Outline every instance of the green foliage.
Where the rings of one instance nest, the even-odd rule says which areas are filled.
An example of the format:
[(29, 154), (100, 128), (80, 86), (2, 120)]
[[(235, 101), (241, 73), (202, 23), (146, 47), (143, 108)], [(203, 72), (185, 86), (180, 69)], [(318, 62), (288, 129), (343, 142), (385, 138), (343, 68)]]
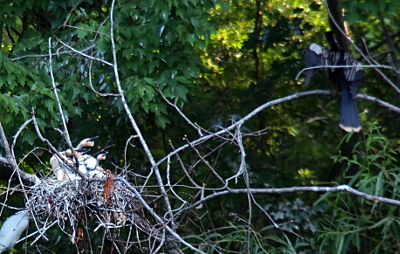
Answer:
[[(386, 204), (368, 201), (359, 197), (355, 198), (352, 194), (344, 193), (336, 193), (332, 194), (324, 194), (318, 202), (324, 201), (330, 203), (324, 213), (330, 217), (326, 222), (321, 225), (323, 229), (318, 233), (318, 241), (320, 245), (320, 250), (324, 250), (333, 247), (339, 253), (361, 252), (362, 253), (395, 253), (399, 251), (397, 241), (400, 236), (397, 228), (400, 223), (400, 215), (397, 208)], [(349, 180), (349, 184), (353, 185), (358, 190), (368, 194), (400, 200), (399, 178), (398, 174), (399, 168), (398, 159), (400, 152), (397, 141), (391, 140), (382, 135), (380, 127), (375, 123), (370, 123), (366, 128), (364, 138), (355, 148), (355, 154), (353, 158), (338, 156), (336, 160), (348, 162), (348, 166), (355, 165), (359, 166), (359, 171), (355, 176), (345, 175)]]
[[(48, 76), (44, 78), (41, 73), (42, 69), (30, 69), (19, 63), (10, 61), (1, 51), (0, 56), (1, 65), (0, 72), (0, 99), (2, 107), (2, 113), (0, 117), (1, 122), (7, 126), (6, 130), (15, 132), (23, 122), (30, 118), (32, 109), (34, 109), (39, 119), (46, 119), (50, 115), (54, 115), (57, 109), (57, 107), (51, 87), (48, 85), (50, 81)], [(39, 126), (43, 131), (45, 127), (56, 126), (56, 122), (60, 120), (55, 116), (47, 120), (49, 121), (46, 124), (42, 121), (38, 121)], [(22, 141), (27, 141), (31, 146), (34, 139), (31, 132), (28, 132), (23, 136)], [(65, 103), (65, 109), (74, 110), (79, 115), (79, 109), (74, 107), (63, 99), (62, 102)]]
[[(108, 134), (103, 134), (104, 142), (111, 139), (117, 143), (126, 139), (125, 135), (116, 138), (114, 133), (130, 133), (130, 125), (120, 125), (127, 122), (121, 102), (117, 97), (98, 97), (92, 89), (101, 93), (117, 93), (114, 77), (113, 69), (100, 63), (71, 52), (62, 42), (86, 54), (102, 60), (112, 62), (110, 43), (109, 3), (102, 1), (33, 2), (29, 1), (17, 2), (0, 1), (0, 13), (4, 20), (4, 33), (2, 39), (2, 63), (0, 83), (1, 88), (0, 101), (5, 112), (1, 117), (7, 134), (15, 133), (17, 128), (30, 117), (31, 107), (35, 108), (36, 115), (40, 126), (50, 140), (63, 140), (52, 128), (60, 128), (59, 113), (50, 81), (48, 59), (48, 38), (53, 36), (52, 43), (54, 77), (65, 115), (69, 121), (74, 143), (88, 135), (99, 135), (105, 128)], [(168, 106), (159, 94), (159, 90), (168, 98), (184, 106), (187, 101), (187, 94), (193, 87), (193, 80), (197, 78), (201, 63), (194, 50), (203, 48), (213, 30), (213, 25), (209, 22), (207, 11), (219, 1), (144, 1), (116, 1), (114, 13), (115, 25), (114, 29), (120, 80), (130, 108), (141, 124), (159, 133), (154, 124), (164, 129), (172, 119), (168, 112)], [(33, 142), (31, 129), (22, 133), (20, 141), (28, 141), (30, 148)], [(97, 129), (93, 129), (92, 122), (97, 122)]]
[(227, 227), (218, 229), (208, 235), (204, 238), (195, 235), (186, 237), (191, 240), (200, 240), (200, 249), (208, 254), (221, 253), (221, 250), (226, 250), (235, 251), (241, 253), (261, 254), (262, 253), (288, 253), (296, 254), (309, 244), (301, 241), (292, 242), (284, 233), (282, 238), (276, 236), (270, 235), (270, 232), (274, 230), (274, 226), (268, 226), (263, 228), (258, 231), (255, 231), (251, 228), (245, 225), (235, 225), (232, 223)]
[(400, 2), (398, 0), (390, 1), (363, 0), (341, 0), (340, 3), (340, 7), (346, 10), (345, 17), (346, 21), (353, 23), (362, 21), (366, 21), (370, 15), (376, 16), (379, 12), (396, 13), (398, 12)]
[[(330, 88), (326, 73), (321, 71), (308, 87), (301, 86), (304, 75), (298, 81), (294, 79), (303, 66), (301, 51), (313, 42), (324, 44), (323, 33), (329, 29), (327, 14), (322, 1), (238, 0), (227, 1), (197, 0), (123, 0), (116, 1), (114, 29), (120, 80), (129, 105), (156, 159), (162, 157), (170, 151), (167, 144), (169, 139), (176, 146), (185, 144), (184, 135), (190, 140), (198, 136), (164, 101), (159, 93), (178, 105), (188, 117), (206, 129), (214, 130), (229, 125), (265, 102), (306, 90)], [(50, 67), (54, 70), (57, 88), (74, 143), (85, 137), (99, 135), (99, 148), (112, 143), (110, 161), (117, 166), (131, 165), (136, 174), (148, 174), (149, 166), (142, 149), (128, 147), (129, 161), (122, 161), (126, 141), (133, 133), (119, 98), (97, 94), (117, 93), (113, 68), (70, 51), (61, 41), (86, 54), (103, 61), (112, 62), (110, 38), (109, 1), (74, 1), (0, 1), (1, 26), (4, 30), (1, 39), (0, 70), (0, 120), (10, 138), (29, 117), (33, 106), (41, 131), (60, 148), (64, 146), (63, 139), (53, 128), (60, 127), (60, 118), (49, 76)], [(248, 212), (248, 201), (245, 196), (224, 198), (208, 203), (209, 220), (201, 220), (197, 215), (190, 219), (197, 222), (178, 229), (191, 240), (196, 241), (209, 253), (227, 250), (242, 252), (263, 253), (263, 247), (270, 253), (331, 252), (334, 245), (336, 253), (365, 252), (394, 252), (399, 236), (395, 227), (398, 223), (398, 210), (390, 206), (358, 199), (346, 193), (323, 195), (318, 204), (311, 206), (318, 196), (297, 193), (293, 195), (260, 196), (257, 201), (279, 225), (279, 229), (272, 227), (268, 217), (257, 210), (250, 229), (242, 223)], [(251, 188), (276, 187), (325, 183), (333, 166), (332, 157), (336, 155), (343, 134), (337, 127), (339, 102), (336, 98), (309, 97), (268, 108), (243, 125), (247, 167), (251, 176)], [(357, 145), (354, 157), (337, 156), (335, 162), (347, 162), (349, 167), (357, 165), (361, 170), (354, 177), (347, 171), (344, 180), (365, 193), (398, 199), (398, 144), (392, 141), (398, 138), (393, 130), (399, 125), (398, 116), (369, 103), (360, 102), (364, 125), (378, 121), (382, 128), (370, 125), (364, 140)], [(353, 1), (341, 0), (341, 7), (345, 8), (350, 34), (358, 46), (363, 45), (360, 38), (366, 38), (366, 44), (379, 63), (388, 64), (387, 52), (377, 14), (382, 11), (390, 33), (397, 32), (399, 1)], [(222, 143), (217, 140), (203, 144), (199, 149), (225, 178), (237, 169), (239, 160), (236, 146), (225, 146), (212, 154)], [(366, 80), (361, 91), (388, 101), (397, 101), (396, 95), (382, 83), (382, 78), (366, 69)], [(20, 136), (16, 154), (19, 159), (35, 146), (43, 146), (29, 125)], [(198, 183), (207, 183), (208, 187), (219, 187), (218, 181), (203, 164), (192, 173)], [(38, 165), (35, 154), (20, 165), (29, 172), (41, 170), (45, 163)], [(185, 176), (179, 164), (171, 163), (171, 179), (177, 181)], [(179, 155), (189, 165), (199, 160), (196, 154), (188, 152)], [(48, 65), (48, 37), (52, 37), (53, 67)], [(176, 186), (186, 198), (197, 195), (193, 189)], [(246, 134), (265, 129), (267, 135), (255, 136)], [(231, 212), (237, 213), (240, 220), (232, 222)], [(44, 163), (48, 161), (49, 153), (39, 156)], [(241, 179), (234, 187), (246, 188)], [(197, 225), (214, 230), (204, 233)], [(382, 70), (391, 79), (394, 73)], [(186, 178), (179, 184), (190, 185)], [(56, 236), (60, 232), (48, 232)], [(56, 245), (54, 251), (60, 251)]]

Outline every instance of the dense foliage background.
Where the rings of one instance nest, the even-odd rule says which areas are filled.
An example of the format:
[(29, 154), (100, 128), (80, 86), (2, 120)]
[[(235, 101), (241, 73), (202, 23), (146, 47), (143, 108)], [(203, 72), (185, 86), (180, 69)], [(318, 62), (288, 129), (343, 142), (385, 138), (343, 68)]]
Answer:
[[(114, 14), (114, 30), (119, 78), (128, 105), (156, 161), (160, 160), (177, 148), (200, 136), (163, 97), (178, 107), (187, 117), (207, 131), (214, 132), (230, 125), (265, 103), (306, 90), (332, 89), (327, 72), (319, 71), (308, 86), (303, 86), (304, 74), (296, 81), (296, 75), (304, 68), (301, 51), (313, 42), (326, 45), (324, 32), (337, 29), (329, 19), (328, 5), (338, 7), (330, 13), (345, 23), (349, 40), (346, 44), (350, 52), (365, 65), (372, 65), (376, 68), (366, 68), (360, 92), (398, 106), (400, 82), (399, 65), (399, 1), (347, 0), (330, 0), (326, 2), (311, 0), (135, 0), (116, 0)], [(57, 129), (62, 129), (60, 115), (50, 80), (50, 67), (54, 70), (55, 81), (73, 144), (86, 137), (99, 135), (96, 151), (108, 146), (110, 156), (103, 164), (117, 174), (122, 174), (139, 187), (152, 167), (132, 127), (119, 96), (113, 69), (107, 64), (113, 61), (110, 40), (110, 1), (75, 0), (65, 1), (1, 1), (0, 121), (10, 141), (34, 110), (41, 131), (60, 151), (67, 146)], [(266, 108), (241, 126), (246, 157), (246, 174), (229, 183), (229, 188), (269, 188), (347, 184), (367, 194), (399, 199), (399, 158), (398, 112), (366, 100), (358, 99), (363, 128), (360, 133), (347, 134), (338, 127), (340, 96), (336, 94), (328, 96), (315, 95), (292, 100)], [(256, 194), (250, 198), (247, 194), (222, 195), (204, 202), (204, 207), (181, 214), (177, 231), (184, 239), (207, 253), (396, 253), (400, 251), (399, 210), (397, 206), (371, 202), (344, 192), (332, 193), (296, 193)], [(170, 166), (172, 182), (180, 183), (172, 189), (191, 200), (196, 200), (198, 190), (191, 189), (180, 161), (187, 167), (198, 184), (207, 186), (208, 195), (219, 189), (221, 184), (208, 167), (212, 167), (225, 179), (236, 173), (241, 166), (239, 150), (232, 140), (217, 138), (199, 146), (196, 150), (183, 152), (169, 164), (165, 160), (159, 165), (164, 181), (166, 168)], [(43, 177), (50, 173), (48, 162), (51, 154), (45, 144), (38, 138), (33, 126), (29, 125), (22, 130), (15, 148), (15, 156), (24, 171)], [(36, 247), (17, 245), (15, 249), (51, 253), (72, 253), (77, 250), (56, 227), (46, 232), (51, 241), (40, 240)], [(16, 195), (2, 197), (14, 206), (23, 207), (23, 197)], [(149, 201), (155, 210), (162, 212), (164, 207), (163, 199)], [(197, 152), (206, 157), (208, 163), (199, 164)], [(3, 193), (10, 193), (4, 176)], [(181, 203), (173, 198), (172, 207), (178, 209)], [(49, 47), (52, 53), (53, 65), (49, 66)], [(6, 218), (12, 211), (5, 209), (1, 218)], [(93, 241), (97, 243), (101, 237), (94, 234)], [(149, 191), (157, 193), (160, 189), (149, 187)], [(149, 186), (158, 182), (150, 179)], [(182, 247), (186, 254), (192, 252)]]

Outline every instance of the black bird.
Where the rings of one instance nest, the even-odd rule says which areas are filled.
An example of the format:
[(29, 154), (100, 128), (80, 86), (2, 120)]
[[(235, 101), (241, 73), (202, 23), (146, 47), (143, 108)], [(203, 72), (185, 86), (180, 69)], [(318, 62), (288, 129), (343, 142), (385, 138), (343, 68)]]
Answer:
[[(358, 113), (358, 109), (355, 97), (361, 84), (364, 73), (361, 64), (353, 56), (339, 48), (327, 33), (327, 39), (331, 46), (330, 50), (320, 45), (315, 43), (305, 49), (303, 52), (306, 68), (313, 67), (327, 67), (324, 69), (329, 69), (331, 80), (334, 84), (339, 84), (341, 91), (341, 101), (339, 126), (344, 130), (348, 132), (359, 132), (361, 128), (360, 119)], [(309, 83), (315, 71), (321, 68), (315, 68), (313, 69), (306, 70), (306, 77), (305, 84)], [(341, 68), (338, 66), (350, 66)]]

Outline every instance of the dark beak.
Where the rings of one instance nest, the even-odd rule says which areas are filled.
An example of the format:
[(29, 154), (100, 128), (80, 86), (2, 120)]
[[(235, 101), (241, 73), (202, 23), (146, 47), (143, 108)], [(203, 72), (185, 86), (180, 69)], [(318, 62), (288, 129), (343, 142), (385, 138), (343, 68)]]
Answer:
[(74, 151), (79, 152), (83, 154), (88, 154), (86, 153), (90, 152), (91, 149), (78, 149)]
[(94, 141), (100, 137), (98, 136), (93, 137), (88, 139), (90, 141)]
[(106, 151), (101, 153), (100, 154), (100, 155), (105, 156), (110, 152)]

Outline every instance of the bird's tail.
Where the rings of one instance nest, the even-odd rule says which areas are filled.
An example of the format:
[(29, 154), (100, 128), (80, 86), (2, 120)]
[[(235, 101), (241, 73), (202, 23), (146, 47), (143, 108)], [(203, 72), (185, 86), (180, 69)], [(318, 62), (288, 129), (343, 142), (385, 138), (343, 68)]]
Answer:
[(347, 132), (355, 131), (353, 132), (359, 132), (361, 129), (360, 117), (359, 117), (357, 104), (355, 99), (351, 94), (348, 87), (346, 87), (346, 88), (342, 86), (342, 95), (341, 100), (340, 117), (339, 126), (344, 130)]

